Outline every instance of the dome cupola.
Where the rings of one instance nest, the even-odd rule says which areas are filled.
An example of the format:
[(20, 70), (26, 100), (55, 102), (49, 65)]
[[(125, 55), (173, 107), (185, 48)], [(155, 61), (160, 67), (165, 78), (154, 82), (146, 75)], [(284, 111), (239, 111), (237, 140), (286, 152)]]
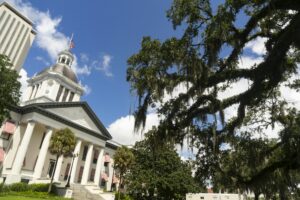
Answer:
[(60, 64), (65, 65), (69, 67), (71, 67), (72, 63), (73, 63), (74, 57), (70, 51), (71, 50), (63, 50), (65, 51), (61, 51), (58, 55), (57, 64)]

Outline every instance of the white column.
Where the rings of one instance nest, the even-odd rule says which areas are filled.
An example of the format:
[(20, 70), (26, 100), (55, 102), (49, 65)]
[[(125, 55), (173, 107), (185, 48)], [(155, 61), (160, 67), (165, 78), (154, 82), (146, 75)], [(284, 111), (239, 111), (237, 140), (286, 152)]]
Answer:
[(72, 167), (71, 175), (70, 179), (70, 183), (74, 183), (76, 174), (77, 167), (79, 154), (80, 154), (80, 150), (82, 142), (81, 140), (78, 140), (75, 147), (74, 151), (74, 155), (77, 155), (74, 159)]
[(109, 175), (107, 183), (106, 187), (107, 185), (107, 191), (110, 191), (111, 189), (112, 182), (113, 172), (114, 171), (113, 166), (113, 161), (111, 158), (110, 161), (108, 168), (109, 166)]
[(94, 179), (94, 183), (98, 186), (100, 182), (101, 171), (103, 164), (103, 158), (104, 150), (102, 147), (98, 155), (97, 161), (95, 174)]
[(58, 158), (57, 163), (56, 169), (54, 175), (54, 179), (52, 180), (56, 181), (59, 181), (61, 168), (62, 166), (63, 159), (63, 155), (62, 155)]
[(45, 161), (48, 150), (49, 145), (51, 137), (53, 132), (52, 129), (48, 128), (47, 128), (45, 136), (39, 153), (37, 161), (35, 166), (34, 173), (34, 177), (37, 178), (41, 178), (41, 176)]
[(12, 173), (15, 174), (20, 174), (23, 164), (24, 158), (25, 158), (29, 143), (35, 126), (35, 122), (31, 120), (29, 120), (25, 132), (18, 150), (16, 155), (12, 169)]
[(61, 95), (58, 101), (61, 102), (62, 102), (63, 97), (66, 89), (67, 88), (63, 87)]
[(90, 171), (90, 167), (92, 159), (93, 148), (93, 144), (90, 144), (88, 148), (88, 152), (87, 153), (85, 162), (84, 169), (82, 177), (81, 184), (87, 184), (89, 172)]
[(65, 101), (68, 102), (70, 97), (71, 91), (70, 89), (69, 91)]
[(29, 98), (25, 100), (31, 100), (33, 97), (37, 89), (37, 85), (33, 85), (30, 87), (34, 87), (32, 91), (29, 95), (31, 96), (27, 97)]

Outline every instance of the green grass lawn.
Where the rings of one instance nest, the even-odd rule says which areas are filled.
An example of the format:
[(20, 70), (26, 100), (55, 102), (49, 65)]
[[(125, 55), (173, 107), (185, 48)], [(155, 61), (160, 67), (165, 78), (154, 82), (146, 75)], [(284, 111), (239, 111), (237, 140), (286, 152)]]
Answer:
[(53, 200), (66, 200), (66, 199), (61, 197), (55, 196), (44, 194), (40, 195), (42, 194), (32, 195), (33, 194), (29, 195), (15, 194), (9, 194), (5, 195), (1, 195), (0, 197), (0, 200), (40, 200), (44, 199)]
[(6, 195), (8, 196), (0, 196), (0, 200), (40, 200), (44, 198), (36, 198), (30, 197), (16, 196), (12, 196)]

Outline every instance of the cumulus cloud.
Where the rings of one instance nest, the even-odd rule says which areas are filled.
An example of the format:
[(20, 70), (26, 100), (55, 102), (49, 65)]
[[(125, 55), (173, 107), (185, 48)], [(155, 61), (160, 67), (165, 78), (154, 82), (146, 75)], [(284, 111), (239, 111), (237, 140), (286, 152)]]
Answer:
[(89, 95), (92, 91), (92, 90), (88, 85), (84, 84), (83, 85), (80, 81), (80, 85), (83, 87), (84, 93), (85, 95)]
[(111, 67), (110, 63), (111, 65), (112, 56), (108, 54), (104, 54), (102, 57), (102, 59), (99, 63), (99, 61), (95, 61), (94, 60), (93, 65), (95, 68), (96, 69), (103, 72), (107, 77), (112, 77), (113, 75), (111, 71)]
[(251, 56), (242, 56), (239, 60), (239, 64), (238, 62), (239, 68), (244, 69), (248, 69), (256, 65), (260, 64), (263, 60), (264, 59), (260, 56), (255, 56), (257, 57)]
[(124, 145), (134, 145), (136, 141), (139, 141), (143, 139), (143, 134), (152, 129), (153, 126), (157, 126), (159, 123), (159, 118), (157, 114), (155, 113), (151, 113), (147, 115), (147, 117), (146, 124), (144, 130), (140, 133), (134, 133), (134, 117), (133, 115), (129, 115), (121, 117), (116, 120), (108, 126), (108, 130), (111, 134), (114, 140)]
[(89, 61), (89, 57), (86, 53), (82, 53), (81, 52), (80, 57), (81, 62), (84, 62), (85, 63)]
[(47, 60), (40, 56), (36, 56), (35, 59), (43, 63), (44, 65), (49, 66), (50, 64)]
[[(248, 69), (255, 66), (259, 64), (263, 61), (263, 56), (266, 52), (265, 46), (266, 38), (258, 38), (248, 43), (245, 48), (250, 50), (257, 55), (255, 56), (243, 55), (239, 61), (239, 67), (241, 68)], [(246, 79), (242, 79), (232, 84), (230, 88), (223, 92), (219, 93), (219, 98), (223, 99), (235, 95), (239, 94), (247, 90), (251, 86), (252, 82)], [(280, 87), (280, 91), (283, 99), (287, 101), (289, 107), (294, 107), (300, 110), (300, 93), (288, 87), (283, 83)], [(254, 137), (274, 138), (278, 138), (278, 133), (283, 127), (279, 124), (275, 124), (274, 127), (269, 126), (263, 130), (263, 133), (254, 135)], [(237, 114), (238, 103), (234, 105), (225, 109), (224, 114), (225, 112), (225, 118), (230, 119)], [(243, 130), (250, 130), (254, 126), (243, 127), (242, 131)], [(299, 79), (298, 75), (294, 75), (290, 80)], [(268, 114), (265, 114), (265, 118), (269, 118)]]
[(254, 53), (258, 55), (262, 55), (266, 53), (265, 43), (267, 40), (268, 39), (261, 37), (259, 37), (247, 43), (245, 47), (247, 49), (249, 49)]
[(24, 99), (26, 90), (28, 85), (27, 80), (29, 79), (28, 76), (27, 72), (26, 70), (22, 68), (19, 73), (19, 77), (20, 75), (19, 79), (18, 79), (21, 84), (20, 93), (21, 91), (21, 96), (20, 100), (23, 101)]

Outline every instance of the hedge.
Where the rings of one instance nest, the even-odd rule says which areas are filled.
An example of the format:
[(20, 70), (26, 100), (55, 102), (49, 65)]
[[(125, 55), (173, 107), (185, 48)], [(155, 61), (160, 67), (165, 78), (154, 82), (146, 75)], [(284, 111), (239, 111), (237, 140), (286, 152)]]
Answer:
[(36, 192), (47, 192), (48, 190), (49, 184), (32, 184), (20, 183), (16, 183), (8, 185), (4, 185), (2, 182), (0, 185), (0, 193), (13, 192), (25, 192), (29, 191)]

